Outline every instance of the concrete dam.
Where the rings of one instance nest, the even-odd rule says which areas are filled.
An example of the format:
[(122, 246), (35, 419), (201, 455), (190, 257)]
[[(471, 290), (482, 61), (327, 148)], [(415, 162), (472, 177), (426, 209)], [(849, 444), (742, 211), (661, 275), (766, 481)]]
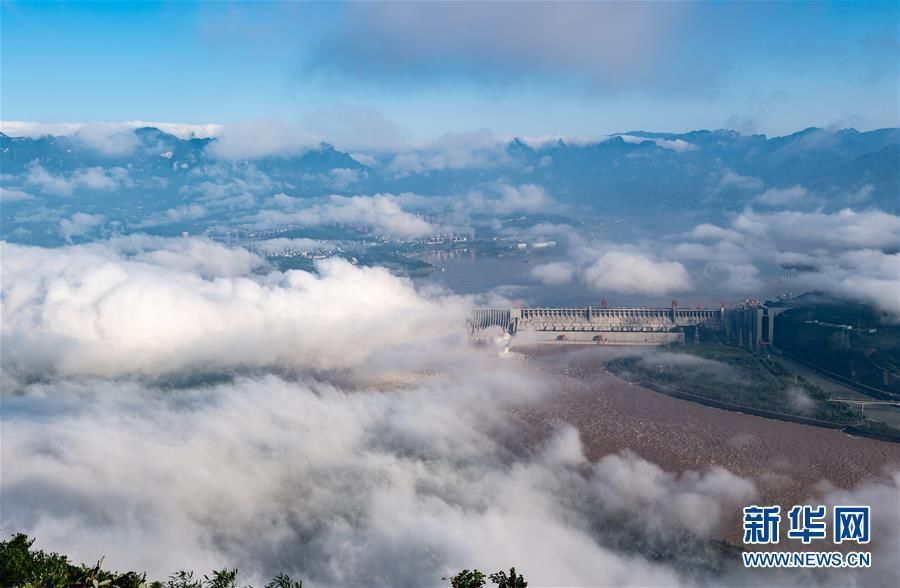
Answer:
[(558, 343), (608, 345), (664, 345), (685, 342), (686, 335), (697, 337), (699, 328), (711, 328), (723, 331), (728, 341), (758, 351), (774, 343), (774, 319), (784, 308), (772, 308), (755, 304), (732, 308), (672, 308), (616, 307), (532, 307), (501, 309), (475, 309), (469, 321), (470, 332), (476, 337), (498, 328), (519, 340), (521, 344), (554, 342)]

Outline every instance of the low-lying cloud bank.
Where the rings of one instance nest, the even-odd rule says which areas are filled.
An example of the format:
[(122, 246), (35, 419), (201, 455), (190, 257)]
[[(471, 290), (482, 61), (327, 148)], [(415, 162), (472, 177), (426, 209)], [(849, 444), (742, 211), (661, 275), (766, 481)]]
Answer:
[(23, 396), (7, 398), (3, 450), (4, 528), (24, 529), (40, 538), (41, 545), (89, 561), (104, 555), (109, 566), (148, 569), (159, 576), (178, 568), (238, 565), (249, 575), (263, 577), (281, 569), (300, 576), (315, 586), (438, 586), (442, 575), (472, 565), (490, 569), (509, 564), (523, 566), (534, 585), (592, 585), (600, 581), (621, 585), (678, 585), (684, 581), (678, 571), (640, 556), (645, 541), (661, 546), (659, 538), (685, 532), (702, 539), (713, 532), (726, 508), (729, 512), (755, 495), (754, 485), (719, 468), (676, 476), (631, 454), (613, 455), (589, 464), (574, 430), (564, 427), (543, 446), (523, 450), (502, 409), (540, 393), (542, 385), (524, 376), (483, 372), (427, 380), (411, 389), (389, 392), (345, 391), (315, 380), (289, 381), (269, 376), (206, 388), (163, 392), (131, 381), (33, 384)]
[(56, 175), (48, 171), (36, 161), (28, 164), (24, 180), (25, 184), (30, 188), (47, 194), (59, 196), (68, 196), (78, 189), (84, 189), (99, 192), (110, 192), (125, 187), (133, 187), (134, 184), (127, 169), (120, 167), (115, 167), (107, 169), (102, 167), (94, 167), (79, 169), (68, 175)]
[(763, 211), (747, 208), (723, 224), (702, 223), (685, 232), (641, 241), (636, 245), (571, 240), (568, 259), (535, 266), (530, 273), (532, 278), (550, 286), (578, 281), (596, 292), (656, 296), (692, 292), (702, 295), (712, 292), (728, 298), (756, 298), (816, 290), (875, 306), (888, 322), (900, 322), (900, 217), (876, 209), (861, 211), (846, 209), (835, 212)]
[(706, 224), (699, 225), (683, 237), (689, 238), (671, 248), (673, 256), (704, 262), (706, 276), (720, 276), (722, 282), (735, 290), (760, 287), (759, 266), (769, 265), (778, 268), (782, 276), (791, 280), (793, 290), (821, 290), (843, 297), (871, 304), (885, 314), (887, 319), (895, 322), (900, 320), (900, 217), (878, 210), (856, 211), (847, 208), (834, 213), (793, 211), (763, 212), (747, 209), (735, 217), (728, 227)]
[[(54, 249), (2, 245), (2, 462), (0, 527), (36, 535), (40, 547), (63, 551), (84, 562), (105, 556), (109, 567), (145, 569), (158, 578), (180, 568), (241, 567), (249, 582), (284, 570), (314, 586), (439, 586), (443, 577), (466, 566), (493, 569), (516, 564), (534, 585), (707, 585), (724, 577), (744, 585), (772, 585), (771, 578), (745, 574), (736, 561), (722, 560), (709, 542), (757, 492), (755, 484), (719, 467), (675, 474), (627, 452), (586, 460), (577, 431), (561, 422), (555, 430), (535, 430), (513, 416), (517, 407), (547, 400), (559, 383), (516, 357), (469, 349), (463, 333), (468, 300), (425, 290), (380, 269), (362, 269), (337, 260), (319, 265), (318, 273), (273, 271), (259, 255), (200, 239), (166, 239), (140, 235)], [(889, 554), (897, 548), (896, 529), (879, 528), (878, 565), (866, 578), (890, 579)], [(886, 522), (897, 484), (868, 484), (861, 495)], [(844, 585), (849, 577), (837, 574), (813, 579)], [(782, 584), (811, 579), (786, 575)]]
[(258, 229), (272, 229), (280, 227), (319, 227), (332, 225), (351, 226), (363, 229), (374, 234), (405, 239), (418, 239), (442, 232), (452, 232), (470, 227), (474, 217), (502, 216), (517, 213), (540, 213), (558, 204), (542, 186), (531, 184), (511, 185), (498, 182), (481, 191), (474, 191), (455, 196), (426, 196), (410, 193), (393, 194), (387, 193), (349, 196), (333, 195), (316, 198), (305, 198), (279, 193), (265, 200), (262, 209), (240, 220)]
[(177, 569), (236, 565), (260, 579), (282, 569), (320, 586), (439, 586), (441, 577), (464, 566), (496, 567), (527, 563), (533, 583), (584, 584), (611, 577), (616, 583), (677, 584), (681, 572), (642, 557), (644, 539), (677, 530), (689, 533), (703, 554), (703, 540), (720, 524), (720, 512), (754, 496), (754, 485), (721, 469), (676, 476), (632, 455), (610, 456), (594, 464), (586, 461), (576, 431), (564, 427), (541, 443), (510, 415), (511, 407), (540, 400), (550, 383), (524, 366), (502, 370), (511, 359), (469, 349), (464, 336), (467, 300), (421, 290), (381, 269), (362, 269), (337, 260), (319, 265), (318, 272), (274, 272), (256, 254), (198, 239), (166, 239), (138, 235), (54, 250), (3, 244), (2, 338), (3, 358), (2, 527), (32, 533), (45, 546), (88, 562), (104, 555), (110, 567), (146, 569), (159, 577)]
[(45, 136), (73, 136), (90, 137), (99, 135), (106, 136), (130, 132), (136, 129), (149, 127), (156, 128), (183, 139), (214, 137), (221, 133), (223, 125), (210, 123), (200, 124), (144, 121), (138, 120), (108, 123), (88, 123), (74, 122), (52, 123), (17, 121), (8, 121), (0, 121), (0, 132), (15, 137), (39, 138)]
[(584, 269), (583, 280), (596, 291), (601, 292), (607, 290), (629, 294), (637, 293), (662, 294), (687, 290), (691, 287), (687, 271), (682, 264), (678, 262), (657, 260), (644, 254), (627, 251), (608, 251), (601, 254), (598, 259)]
[(240, 567), (247, 582), (284, 570), (313, 586), (440, 586), (442, 577), (467, 566), (491, 569), (515, 564), (534, 585), (688, 586), (693, 585), (844, 585), (862, 579), (886, 586), (895, 578), (891, 555), (897, 548), (897, 530), (891, 522), (900, 482), (866, 484), (856, 491), (824, 490), (815, 503), (872, 504), (875, 514), (874, 568), (858, 575), (805, 573), (773, 575), (742, 570), (737, 559), (723, 559), (707, 542), (758, 496), (755, 484), (720, 467), (674, 474), (628, 452), (587, 461), (577, 431), (564, 425), (541, 442), (522, 444), (528, 433), (508, 414), (511, 408), (545, 398), (553, 384), (520, 365), (507, 371), (489, 363), (516, 360), (480, 358), (461, 369), (390, 391), (356, 387), (351, 390), (314, 378), (246, 377), (227, 383), (183, 389), (160, 389), (132, 380), (53, 381), (31, 384), (19, 395), (4, 397), (2, 460), (3, 529), (23, 530), (37, 537), (42, 548), (66, 551), (77, 560), (92, 561), (104, 556), (110, 567), (145, 569), (158, 578), (180, 568)]
[(572, 262), (552, 262), (536, 266), (531, 270), (531, 276), (547, 285), (561, 285), (577, 279), (593, 292), (650, 295), (668, 295), (689, 290), (693, 287), (687, 270), (682, 263), (659, 258), (652, 253), (628, 247), (614, 245), (607, 248), (593, 246), (576, 248)]
[(256, 369), (337, 369), (357, 366), (380, 354), (425, 342), (457, 348), (463, 338), (467, 301), (453, 296), (420, 294), (408, 280), (395, 277), (383, 268), (359, 268), (339, 259), (319, 262), (317, 274), (300, 271), (278, 272), (266, 269), (263, 259), (243, 249), (232, 249), (201, 239), (164, 239), (136, 236), (50, 250), (3, 243), (2, 327), (3, 361), (5, 376), (105, 376), (175, 374), (197, 370)]
[(371, 196), (359, 196), (347, 197), (335, 195), (310, 202), (309, 199), (294, 198), (284, 194), (278, 194), (272, 198), (271, 203), (277, 207), (264, 209), (246, 219), (258, 228), (273, 228), (281, 226), (302, 226), (306, 227), (338, 224), (364, 226), (379, 234), (407, 238), (419, 238), (435, 232), (436, 227), (418, 216), (403, 209), (397, 198), (388, 194), (378, 194)]

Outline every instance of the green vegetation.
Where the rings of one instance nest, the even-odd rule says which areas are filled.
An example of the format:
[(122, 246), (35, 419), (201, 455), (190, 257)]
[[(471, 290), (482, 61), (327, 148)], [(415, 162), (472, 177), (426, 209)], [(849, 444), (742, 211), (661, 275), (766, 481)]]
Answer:
[(844, 425), (857, 424), (860, 420), (858, 412), (842, 404), (828, 402), (829, 396), (826, 391), (798, 376), (778, 362), (723, 343), (717, 332), (703, 329), (700, 342), (669, 348), (667, 353), (657, 353), (646, 356), (630, 356), (613, 360), (609, 365), (610, 371), (630, 374), (632, 378), (659, 384), (702, 397), (752, 408), (811, 418)]
[(380, 266), (389, 269), (392, 273), (408, 277), (420, 277), (427, 276), (434, 270), (434, 266), (425, 261), (411, 257), (385, 247), (371, 247), (364, 252), (358, 255), (358, 263), (363, 266)]
[[(485, 574), (477, 569), (471, 570), (466, 569), (449, 579), (451, 588), (480, 588), (485, 586)], [(505, 571), (499, 571), (486, 577), (500, 588), (525, 588), (529, 585), (521, 574), (517, 574), (514, 567), (510, 569), (508, 576)]]
[(687, 345), (670, 347), (665, 352), (617, 358), (608, 363), (608, 370), (635, 380), (663, 386), (668, 388), (736, 406), (773, 412), (784, 415), (811, 418), (843, 426), (850, 426), (858, 433), (872, 435), (880, 438), (900, 441), (900, 429), (864, 418), (858, 410), (843, 403), (829, 402), (830, 394), (820, 387), (799, 376), (779, 362), (769, 357), (723, 343), (717, 331), (701, 329), (700, 343), (693, 343), (689, 337)]
[[(97, 587), (101, 586), (131, 588), (150, 586), (174, 586), (177, 584), (147, 584), (145, 575), (134, 572), (119, 573), (103, 570), (99, 561), (96, 566), (76, 565), (69, 562), (66, 556), (31, 549), (34, 541), (23, 534), (16, 534), (11, 540), (0, 542), (0, 586), (8, 587), (45, 588), (71, 586), (84, 587)], [(186, 588), (190, 584), (183, 584)]]
[(900, 326), (885, 323), (880, 315), (870, 307), (857, 303), (836, 300), (819, 295), (812, 294), (785, 301), (792, 308), (776, 318), (776, 343), (780, 349), (820, 369), (882, 391), (900, 394)]
[[(195, 579), (193, 572), (179, 571), (164, 581), (147, 581), (145, 573), (131, 571), (122, 573), (102, 569), (102, 560), (93, 566), (73, 564), (64, 555), (31, 549), (34, 541), (23, 534), (15, 534), (11, 540), (0, 542), (0, 585), (4, 588), (178, 588), (237, 588), (238, 569), (222, 569)], [(302, 588), (302, 583), (280, 573), (264, 588)]]
[(517, 575), (514, 567), (510, 569), (508, 576), (504, 571), (497, 572), (489, 576), (492, 582), (498, 585), (498, 588), (526, 588), (528, 584), (520, 573)]
[(450, 582), (451, 588), (480, 588), (485, 585), (485, 574), (476, 569), (471, 571), (467, 569), (464, 569), (456, 575), (449, 578)]
[(315, 260), (309, 257), (299, 256), (290, 257), (282, 256), (272, 256), (267, 259), (278, 271), (285, 272), (291, 270), (300, 270), (310, 272), (315, 272)]
[[(8, 540), (0, 542), (0, 587), (7, 588), (237, 588), (238, 569), (222, 569), (196, 579), (193, 572), (179, 571), (163, 581), (148, 581), (145, 573), (131, 571), (122, 573), (102, 569), (102, 560), (93, 566), (73, 564), (65, 555), (32, 549), (34, 541), (24, 534), (18, 533)], [(464, 570), (449, 579), (451, 588), (480, 588), (485, 585), (486, 575), (478, 570)], [(511, 568), (508, 575), (503, 570), (487, 576), (499, 588), (527, 588), (527, 583), (523, 576)], [(302, 583), (284, 574), (278, 574), (264, 588), (302, 588)]]
[[(417, 277), (426, 276), (434, 270), (434, 266), (420, 259), (413, 258), (380, 246), (371, 246), (364, 252), (353, 254), (344, 252), (333, 256), (348, 260), (353, 258), (358, 265), (369, 267), (376, 266), (385, 267), (395, 274), (407, 277)], [(311, 257), (299, 256), (271, 256), (267, 259), (280, 271), (299, 270), (311, 272), (315, 271), (316, 260)]]

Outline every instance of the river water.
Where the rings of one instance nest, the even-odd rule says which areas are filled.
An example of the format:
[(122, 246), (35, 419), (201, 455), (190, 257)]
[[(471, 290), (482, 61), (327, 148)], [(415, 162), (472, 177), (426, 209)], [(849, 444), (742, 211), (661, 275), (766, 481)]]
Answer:
[[(712, 466), (720, 466), (755, 482), (760, 492), (760, 504), (781, 504), (783, 509), (820, 495), (824, 489), (833, 487), (850, 489), (865, 481), (887, 481), (890, 472), (900, 471), (900, 444), (849, 436), (839, 431), (781, 421), (718, 409), (667, 396), (617, 378), (603, 370), (604, 350), (594, 348), (574, 349), (569, 345), (550, 349), (542, 348), (527, 353), (527, 362), (537, 368), (558, 373), (561, 383), (554, 396), (544, 403), (519, 409), (518, 416), (541, 429), (550, 430), (560, 422), (568, 422), (578, 429), (589, 458), (596, 459), (610, 453), (630, 450), (670, 471), (705, 470)], [(739, 513), (735, 513), (733, 524), (722, 530), (723, 537), (736, 542), (740, 541)]]
[[(573, 256), (562, 246), (547, 249), (508, 254), (502, 257), (469, 253), (436, 253), (424, 256), (424, 260), (435, 266), (436, 270), (426, 277), (416, 279), (421, 284), (436, 284), (460, 294), (481, 294), (492, 292), (523, 305), (532, 306), (600, 306), (601, 300), (606, 299), (611, 306), (644, 306), (667, 307), (671, 304), (672, 295), (623, 294), (600, 289), (593, 289), (580, 280), (577, 270), (571, 282), (548, 285), (532, 276), (531, 270), (539, 265), (556, 262), (571, 262)], [(766, 300), (787, 293), (783, 273), (776, 268), (761, 268), (758, 287), (751, 290), (736, 290), (714, 272), (709, 271), (703, 264), (687, 263), (686, 267), (694, 290), (689, 293), (676, 295), (682, 306), (693, 307), (697, 304), (717, 309), (721, 302), (735, 303), (748, 298)]]

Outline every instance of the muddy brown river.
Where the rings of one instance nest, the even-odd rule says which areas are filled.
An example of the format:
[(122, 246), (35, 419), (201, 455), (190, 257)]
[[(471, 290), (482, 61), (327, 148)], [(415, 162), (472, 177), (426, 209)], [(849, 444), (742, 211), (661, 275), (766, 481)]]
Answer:
[[(542, 428), (564, 421), (577, 427), (589, 458), (593, 460), (607, 454), (628, 449), (670, 471), (701, 470), (717, 465), (754, 481), (759, 489), (761, 504), (781, 504), (783, 509), (820, 495), (828, 485), (849, 490), (863, 481), (888, 479), (888, 471), (900, 471), (900, 444), (849, 436), (839, 431), (781, 421), (714, 408), (667, 396), (622, 380), (604, 371), (602, 357), (596, 353), (561, 346), (554, 349), (530, 349), (525, 352), (529, 364), (562, 375), (560, 387), (548, 402), (516, 410), (519, 417)], [(723, 530), (724, 538), (739, 541), (739, 513), (735, 513), (733, 527)]]

